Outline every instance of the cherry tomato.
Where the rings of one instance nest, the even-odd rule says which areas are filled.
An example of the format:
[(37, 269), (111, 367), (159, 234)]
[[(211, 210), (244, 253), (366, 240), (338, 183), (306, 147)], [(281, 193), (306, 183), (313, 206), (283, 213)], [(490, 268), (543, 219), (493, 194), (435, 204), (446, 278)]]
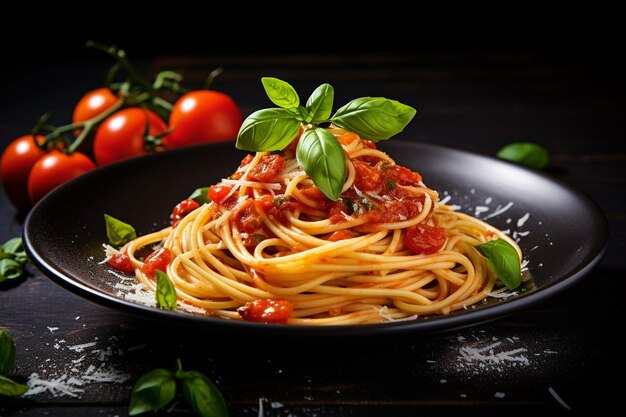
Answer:
[[(4, 150), (0, 163), (0, 174), (5, 192), (11, 203), (19, 210), (24, 210), (30, 207), (30, 202), (28, 194), (28, 179), (31, 169), (39, 159), (45, 155), (45, 151), (40, 148), (35, 142), (32, 135), (26, 135), (16, 139)], [(45, 138), (42, 136), (36, 136), (35, 140), (41, 143)]]
[(416, 254), (422, 254), (427, 255), (432, 254), (440, 250), (446, 240), (445, 229), (440, 227), (433, 227), (428, 225), (418, 224), (407, 229), (404, 239), (404, 243)]
[(219, 205), (232, 190), (232, 186), (218, 184), (210, 187), (207, 193), (208, 198)]
[(134, 268), (131, 262), (129, 255), (126, 253), (121, 253), (111, 256), (107, 261), (107, 263), (114, 268), (120, 271), (130, 273), (134, 272)]
[(286, 324), (293, 310), (293, 305), (289, 300), (275, 299), (258, 299), (247, 303), (242, 307), (237, 310), (243, 320), (256, 322), (271, 323), (277, 323)]
[(78, 152), (68, 155), (57, 150), (52, 150), (37, 161), (34, 165), (30, 173), (28, 180), (28, 192), (31, 203), (34, 204), (50, 191), (58, 186), (95, 168), (95, 164), (85, 155)]
[(87, 93), (79, 100), (74, 109), (72, 119), (72, 123), (83, 122), (93, 118), (107, 110), (116, 103), (118, 99), (109, 88), (98, 88)]
[(174, 228), (185, 216), (193, 211), (199, 207), (201, 207), (199, 203), (192, 199), (186, 199), (177, 204), (174, 208), (171, 215), (171, 224)]
[(237, 105), (231, 97), (223, 93), (207, 90), (191, 91), (182, 96), (174, 105), (169, 122), (169, 127), (173, 132), (163, 141), (166, 146), (172, 148), (210, 142), (232, 140), (236, 138), (243, 119), (241, 111)]
[(94, 142), (94, 153), (97, 164), (102, 165), (144, 154), (146, 154), (144, 137), (146, 128), (146, 120), (149, 124), (148, 134), (155, 136), (167, 131), (167, 125), (153, 112), (149, 110), (141, 108), (127, 108), (115, 113), (103, 121), (97, 130)]
[(148, 276), (153, 277), (156, 270), (166, 271), (167, 266), (170, 262), (172, 257), (171, 252), (168, 248), (163, 247), (153, 252), (145, 259), (143, 264), (140, 270)]

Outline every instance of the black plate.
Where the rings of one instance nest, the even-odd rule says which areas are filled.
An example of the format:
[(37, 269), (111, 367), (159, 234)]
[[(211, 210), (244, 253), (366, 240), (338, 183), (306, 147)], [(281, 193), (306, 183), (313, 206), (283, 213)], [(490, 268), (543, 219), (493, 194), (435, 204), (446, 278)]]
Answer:
[[(474, 324), (501, 317), (562, 291), (585, 275), (600, 258), (606, 247), (607, 225), (605, 217), (595, 204), (574, 188), (550, 177), (503, 161), (453, 149), (396, 140), (382, 146), (399, 163), (420, 172), (428, 186), (440, 191), (440, 198), (449, 198), (464, 211), (482, 218), (490, 216), (489, 222), (519, 238), (532, 279), (526, 290), (506, 299), (491, 299), (486, 303), (448, 315), (399, 322), (352, 326), (312, 327), (285, 325), (268, 325), (206, 317), (183, 312), (164, 311), (122, 299), (113, 286), (118, 279), (109, 273), (106, 265), (98, 264), (104, 257), (102, 245), (106, 240), (103, 212), (134, 225), (139, 234), (153, 231), (167, 225), (172, 207), (198, 187), (209, 185), (232, 173), (244, 154), (228, 143), (197, 146), (136, 158), (100, 168), (58, 188), (35, 206), (26, 219), (23, 234), (26, 249), (34, 263), (54, 281), (80, 295), (109, 306), (148, 317), (199, 326), (206, 329), (259, 335), (326, 336), (352, 336), (441, 330)], [(509, 207), (499, 215), (492, 216), (499, 210)]]

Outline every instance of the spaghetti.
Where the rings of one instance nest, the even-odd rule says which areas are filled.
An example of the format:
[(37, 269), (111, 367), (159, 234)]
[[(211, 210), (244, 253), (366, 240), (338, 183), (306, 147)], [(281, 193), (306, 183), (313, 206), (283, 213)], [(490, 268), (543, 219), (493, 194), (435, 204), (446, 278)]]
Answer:
[[(211, 315), (225, 318), (304, 325), (346, 325), (406, 319), (435, 314), (444, 314), (473, 305), (487, 297), (498, 283), (497, 278), (475, 246), (496, 239), (502, 239), (511, 244), (521, 258), (520, 248), (508, 236), (486, 223), (438, 202), (438, 193), (424, 185), (419, 174), (398, 165), (374, 144), (342, 129), (328, 128), (339, 141), (346, 155), (346, 180), (339, 199), (333, 202), (319, 190), (298, 164), (293, 143), (280, 153), (259, 152), (247, 156), (233, 175), (210, 188), (211, 202), (200, 205), (189, 199), (179, 204), (172, 217), (173, 226), (137, 238), (120, 249), (127, 256), (137, 279), (150, 291), (156, 291), (155, 269), (163, 269), (174, 284), (179, 301), (201, 308)], [(152, 249), (156, 249), (146, 260), (139, 254)]]

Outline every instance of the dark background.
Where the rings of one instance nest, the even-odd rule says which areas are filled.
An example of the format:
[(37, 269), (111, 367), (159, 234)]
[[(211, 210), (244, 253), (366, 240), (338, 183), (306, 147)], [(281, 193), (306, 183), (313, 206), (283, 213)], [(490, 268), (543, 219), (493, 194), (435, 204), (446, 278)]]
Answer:
[[(240, 7), (234, 11), (199, 8), (192, 2), (180, 1), (165, 7), (117, 3), (91, 4), (89, 13), (78, 7), (16, 5), (0, 27), (2, 50), (0, 89), (0, 150), (12, 139), (27, 132), (41, 113), (52, 110), (52, 122), (68, 123), (74, 104), (83, 93), (100, 85), (111, 60), (82, 46), (89, 39), (121, 45), (140, 69), (152, 74), (159, 70), (182, 68), (190, 85), (198, 85), (209, 70), (223, 64), (225, 71), (214, 86), (233, 95), (245, 114), (268, 104), (258, 78), (268, 74), (290, 81), (303, 93), (326, 81), (334, 85), (338, 104), (360, 95), (385, 95), (418, 107), (418, 114), (403, 136), (493, 156), (502, 145), (518, 140), (532, 140), (547, 146), (552, 157), (549, 173), (581, 190), (599, 203), (610, 224), (608, 253), (589, 276), (557, 297), (494, 323), (423, 337), (419, 335), (401, 340), (371, 340), (336, 346), (301, 343), (285, 345), (278, 341), (232, 343), (220, 339), (198, 344), (197, 335), (166, 324), (158, 325), (91, 303), (62, 289), (31, 267), (25, 280), (0, 292), (0, 325), (12, 332), (19, 349), (17, 374), (24, 377), (41, 368), (47, 354), (57, 363), (68, 361), (46, 344), (61, 338), (77, 342), (117, 338), (116, 346), (128, 354), (115, 359), (115, 366), (132, 373), (134, 379), (155, 365), (171, 367), (170, 360), (180, 354), (188, 364), (215, 379), (227, 398), (232, 416), (255, 415), (259, 397), (283, 402), (284, 409), (266, 410), (266, 416), (416, 415), (420, 410), (471, 414), (516, 415), (539, 411), (566, 412), (546, 390), (551, 386), (576, 410), (605, 408), (620, 403), (619, 386), (611, 383), (612, 376), (624, 374), (624, 344), (618, 334), (624, 326), (624, 308), (620, 293), (625, 274), (626, 222), (623, 192), (626, 187), (625, 94), (621, 16), (613, 11), (554, 11), (515, 6), (453, 17), (396, 10), (360, 9), (360, 14), (311, 4), (308, 11)], [(103, 383), (101, 391), (91, 387), (82, 399), (44, 396), (0, 402), (0, 415), (124, 415), (130, 387)], [(514, 338), (538, 356), (536, 368), (527, 367), (500, 372), (486, 371), (477, 376), (450, 373), (461, 338)], [(0, 191), (0, 242), (20, 233), (22, 221)], [(504, 401), (493, 396), (499, 391), (507, 393)], [(60, 327), (54, 334), (46, 326)]]

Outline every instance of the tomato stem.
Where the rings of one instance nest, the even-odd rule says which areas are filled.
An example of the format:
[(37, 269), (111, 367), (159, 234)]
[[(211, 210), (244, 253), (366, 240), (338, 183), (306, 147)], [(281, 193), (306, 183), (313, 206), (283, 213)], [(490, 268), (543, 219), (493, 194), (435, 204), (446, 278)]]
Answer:
[(86, 121), (71, 124), (60, 127), (46, 137), (46, 141), (53, 140), (48, 138), (56, 134), (55, 138), (58, 138), (63, 133), (83, 128), (78, 137), (72, 143), (67, 149), (67, 153), (71, 154), (75, 152), (92, 130), (93, 128), (106, 118), (118, 110), (124, 105), (126, 100), (122, 96), (116, 103), (106, 110), (98, 115)]

